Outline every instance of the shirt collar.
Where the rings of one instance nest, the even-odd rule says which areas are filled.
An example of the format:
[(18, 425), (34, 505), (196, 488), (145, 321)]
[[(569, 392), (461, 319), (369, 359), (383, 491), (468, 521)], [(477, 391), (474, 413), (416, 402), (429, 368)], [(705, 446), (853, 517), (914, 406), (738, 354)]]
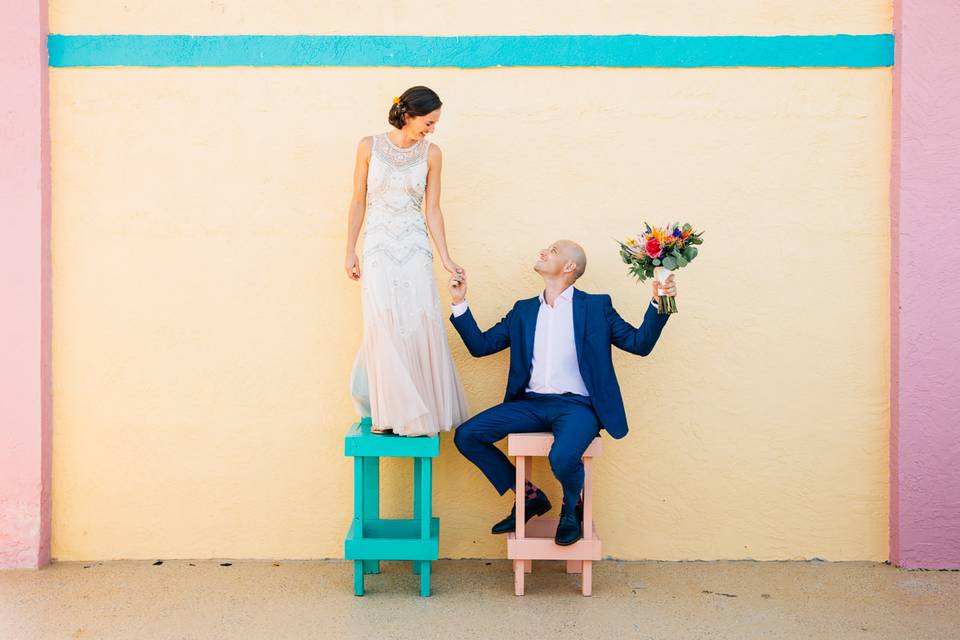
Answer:
[[(566, 301), (568, 302), (572, 300), (574, 292), (574, 285), (571, 285), (567, 288), (558, 296), (557, 301)], [(546, 304), (544, 292), (542, 290), (539, 295), (539, 299), (542, 304)]]

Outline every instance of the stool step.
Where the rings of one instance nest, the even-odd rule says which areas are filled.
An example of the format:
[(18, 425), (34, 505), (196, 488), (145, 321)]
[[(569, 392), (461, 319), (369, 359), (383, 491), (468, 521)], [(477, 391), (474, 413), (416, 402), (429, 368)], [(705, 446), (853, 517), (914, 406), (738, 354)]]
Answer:
[(393, 434), (377, 434), (371, 433), (369, 425), (354, 422), (345, 436), (345, 456), (375, 457), (437, 457), (439, 453), (439, 436), (430, 436), (406, 437)]
[(596, 526), (593, 527), (592, 537), (588, 539), (582, 539), (572, 545), (566, 546), (560, 546), (555, 543), (554, 538), (559, 519), (552, 519), (536, 518), (526, 524), (525, 538), (517, 539), (515, 533), (508, 533), (507, 550), (507, 559), (526, 560), (601, 560), (601, 541)]
[(344, 542), (344, 557), (348, 560), (437, 560), (439, 553), (439, 518), (435, 517), (431, 519), (430, 538), (420, 539), (420, 523), (416, 520), (377, 519), (365, 522), (362, 537), (356, 529), (359, 525), (356, 520), (352, 523)]

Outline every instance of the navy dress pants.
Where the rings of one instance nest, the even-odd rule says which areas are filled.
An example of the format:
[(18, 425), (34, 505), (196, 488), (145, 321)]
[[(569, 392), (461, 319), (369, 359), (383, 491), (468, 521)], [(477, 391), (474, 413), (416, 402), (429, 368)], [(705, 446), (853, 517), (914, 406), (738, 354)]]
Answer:
[(455, 432), (454, 441), (459, 451), (482, 471), (501, 495), (514, 486), (516, 470), (509, 458), (493, 444), (512, 433), (553, 432), (554, 443), (549, 454), (550, 467), (563, 488), (564, 504), (571, 509), (578, 502), (584, 483), (582, 455), (599, 432), (600, 425), (589, 397), (572, 394), (539, 394), (527, 392), (523, 398), (492, 407), (480, 413), (458, 427)]

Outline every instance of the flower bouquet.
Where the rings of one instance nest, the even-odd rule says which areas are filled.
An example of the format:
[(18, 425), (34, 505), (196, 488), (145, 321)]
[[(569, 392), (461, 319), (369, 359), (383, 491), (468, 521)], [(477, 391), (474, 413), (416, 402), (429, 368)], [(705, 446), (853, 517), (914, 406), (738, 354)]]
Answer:
[[(691, 225), (677, 223), (663, 227), (653, 227), (645, 223), (646, 229), (644, 233), (620, 243), (620, 254), (623, 260), (629, 267), (629, 272), (641, 282), (653, 277), (661, 284), (677, 269), (687, 266), (698, 254), (697, 245), (702, 244), (702, 231), (694, 231)], [(675, 297), (663, 295), (663, 289), (659, 289), (661, 295), (657, 312), (661, 314), (671, 314), (677, 312)]]

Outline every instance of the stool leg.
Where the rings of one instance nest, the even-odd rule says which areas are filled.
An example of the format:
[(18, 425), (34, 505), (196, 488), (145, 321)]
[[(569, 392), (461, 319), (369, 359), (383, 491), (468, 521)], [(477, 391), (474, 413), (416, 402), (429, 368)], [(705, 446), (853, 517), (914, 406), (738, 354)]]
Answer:
[(585, 596), (592, 596), (592, 561), (588, 560), (583, 561), (582, 574), (582, 594)]
[[(592, 478), (592, 457), (585, 457), (583, 460), (584, 467), (583, 512), (583, 517), (584, 539), (592, 539), (593, 531), (592, 498), (593, 479)], [(582, 592), (584, 596), (592, 596), (592, 560), (586, 560), (582, 562)]]
[(527, 573), (532, 573), (532, 560), (525, 560), (523, 561), (524, 565), (524, 572)]
[(524, 561), (520, 560), (514, 560), (515, 588), (515, 595), (520, 596), (524, 596)]
[(421, 459), (420, 470), (420, 477), (417, 483), (420, 488), (420, 510), (419, 514), (420, 530), (420, 538), (425, 539), (430, 538), (430, 534), (432, 514), (432, 458), (426, 457)]
[(583, 562), (578, 560), (566, 560), (566, 573), (573, 574), (582, 573), (583, 569)]
[(583, 539), (592, 539), (593, 529), (592, 498), (592, 457), (583, 457), (584, 473), (583, 504)]
[[(365, 509), (364, 505), (365, 499), (365, 466), (363, 457), (358, 456), (354, 458), (354, 527), (355, 535), (362, 539), (365, 533)], [(364, 593), (364, 577), (365, 563), (361, 560), (354, 560), (354, 594), (361, 597)]]
[[(431, 532), (432, 510), (432, 459), (428, 457), (415, 459), (415, 472), (417, 476), (414, 483), (419, 489), (418, 495), (415, 495), (415, 501), (419, 501), (419, 507), (415, 503), (415, 511), (420, 524), (420, 538), (425, 540), (430, 538)], [(430, 594), (431, 561), (419, 561), (420, 595), (427, 598)]]
[[(380, 512), (379, 507), (379, 458), (374, 456), (363, 457), (363, 471), (364, 475), (363, 492), (363, 517), (365, 522), (371, 522), (379, 519)], [(363, 560), (365, 574), (378, 574), (380, 570), (380, 564), (378, 560)]]
[(429, 597), (431, 589), (430, 585), (431, 571), (431, 561), (420, 561), (420, 595), (423, 597)]
[(356, 596), (364, 596), (364, 572), (363, 561), (359, 560), (354, 561), (354, 591)]
[(361, 538), (364, 532), (362, 528), (364, 515), (364, 466), (362, 457), (354, 457), (354, 521), (358, 528), (357, 533)]
[[(525, 537), (525, 489), (527, 462), (527, 456), (516, 456), (515, 464), (516, 472), (515, 501), (515, 539), (520, 540)], [(520, 589), (522, 592), (522, 581)]]
[(420, 481), (421, 473), (421, 458), (417, 457), (414, 460), (414, 474), (413, 483), (414, 487), (413, 510), (413, 515), (414, 519), (419, 521), (421, 508), (421, 485)]
[[(413, 519), (419, 523), (421, 515), (421, 468), (421, 458), (416, 457), (413, 459), (414, 465), (413, 490), (414, 494), (413, 499)], [(417, 575), (421, 574), (421, 561), (414, 560), (412, 563), (412, 574)]]

